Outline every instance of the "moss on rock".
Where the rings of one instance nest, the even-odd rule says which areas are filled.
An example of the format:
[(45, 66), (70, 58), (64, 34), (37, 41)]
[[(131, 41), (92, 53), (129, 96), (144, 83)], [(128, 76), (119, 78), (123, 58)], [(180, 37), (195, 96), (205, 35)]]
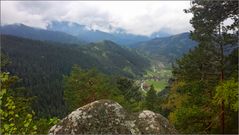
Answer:
[(57, 125), (55, 125), (49, 130), (49, 134), (158, 134), (177, 133), (174, 127), (169, 124), (168, 120), (161, 115), (147, 110), (139, 113), (133, 114), (126, 112), (124, 108), (116, 102), (109, 100), (99, 100), (94, 102), (93, 102), (77, 109), (71, 113), (66, 117), (60, 121)]

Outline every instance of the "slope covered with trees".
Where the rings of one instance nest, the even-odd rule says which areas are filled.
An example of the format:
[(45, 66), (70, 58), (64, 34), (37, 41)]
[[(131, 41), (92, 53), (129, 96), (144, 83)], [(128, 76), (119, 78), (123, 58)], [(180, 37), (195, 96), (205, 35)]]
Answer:
[(183, 33), (179, 34), (167, 37), (160, 38), (156, 38), (146, 41), (137, 43), (130, 46), (132, 48), (134, 48), (140, 52), (144, 53), (152, 58), (165, 64), (171, 63), (175, 61), (175, 59), (180, 57), (184, 54), (188, 52), (189, 50), (194, 48), (195, 47), (197, 43), (191, 39), (190, 38), (190, 34), (188, 33)]
[[(169, 94), (165, 102), (164, 107), (170, 111), (169, 118), (181, 133), (238, 133), (238, 69), (234, 67), (238, 67), (238, 18), (239, 20), (238, 11), (238, 5), (237, 1), (218, 1), (194, 0), (190, 9), (185, 11), (193, 14), (191, 22), (195, 30), (191, 34), (192, 38), (198, 42), (198, 46), (193, 50), (183, 56), (181, 59), (177, 60), (177, 65), (175, 65), (173, 72), (173, 76), (175, 80), (172, 84)], [(229, 54), (225, 54), (224, 47), (233, 46), (234, 50)], [(230, 19), (232, 23), (228, 25), (223, 21)]]
[[(17, 37), (1, 35), (1, 40), (2, 52), (8, 56), (11, 62), (12, 63), (7, 66), (1, 69), (4, 71), (8, 71), (12, 74), (17, 75), (22, 79), (22, 83), (28, 90), (27, 94), (31, 96), (36, 96), (36, 100), (34, 102), (33, 107), (37, 115), (44, 116), (50, 116), (54, 115), (61, 116), (64, 114), (65, 106), (63, 98), (63, 88), (62, 83), (63, 75), (69, 74), (73, 65), (76, 64), (80, 66), (83, 69), (97, 68), (98, 70), (107, 74), (113, 75), (121, 75), (129, 77), (133, 77), (140, 76), (149, 65), (150, 67), (148, 60), (142, 57), (135, 53), (122, 48), (111, 42), (104, 42), (100, 43), (102, 47), (94, 51), (95, 45), (90, 45), (86, 47), (83, 47), (71, 45), (60, 44), (31, 40)], [(101, 56), (103, 52), (106, 56)], [(96, 52), (100, 51), (100, 53)], [(123, 62), (120, 60), (124, 60)]]

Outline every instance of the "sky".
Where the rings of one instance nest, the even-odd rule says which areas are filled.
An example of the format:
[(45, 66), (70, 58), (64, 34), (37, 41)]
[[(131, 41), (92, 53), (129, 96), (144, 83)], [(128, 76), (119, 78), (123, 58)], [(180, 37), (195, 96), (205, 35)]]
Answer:
[(26, 1), (1, 1), (1, 24), (3, 25), (17, 23), (22, 23), (29, 26), (41, 28), (45, 28), (53, 21), (66, 21), (73, 22), (88, 26), (93, 29), (96, 29), (108, 32), (114, 31), (117, 28), (121, 28), (125, 29), (129, 33), (144, 35), (149, 35), (153, 33), (153, 32), (162, 31), (172, 34), (175, 34), (188, 31), (193, 28), (189, 22), (193, 14), (187, 14), (183, 12), (183, 9), (187, 9), (190, 8), (190, 1), (69, 1)]

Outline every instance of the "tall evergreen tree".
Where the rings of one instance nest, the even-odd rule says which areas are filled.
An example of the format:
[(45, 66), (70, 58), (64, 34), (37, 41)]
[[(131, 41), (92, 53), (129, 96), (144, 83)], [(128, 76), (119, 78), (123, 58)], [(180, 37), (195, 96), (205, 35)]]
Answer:
[[(218, 54), (218, 60), (220, 63), (219, 70), (220, 68), (220, 81), (222, 82), (225, 80), (224, 75), (225, 62), (224, 53), (224, 46), (229, 45), (235, 44), (238, 40), (238, 27), (239, 23), (238, 6), (238, 1), (232, 0), (208, 1), (210, 0), (193, 0), (191, 9), (187, 10), (186, 11), (186, 12), (190, 12), (194, 15), (191, 21), (192, 24), (195, 29), (192, 33), (192, 37), (204, 45), (205, 43), (209, 41), (211, 45), (216, 45)], [(224, 100), (222, 100), (221, 107), (221, 125), (222, 133), (224, 133), (224, 127), (225, 129), (224, 120), (224, 114), (225, 110), (224, 105)], [(230, 25), (225, 24), (225, 21), (231, 21), (234, 22)]]
[[(176, 79), (172, 88), (176, 90), (171, 92), (167, 102), (175, 101), (175, 99), (182, 99), (180, 104), (174, 104), (177, 106), (170, 106), (173, 111), (170, 115), (170, 119), (174, 122), (175, 126), (178, 127), (181, 132), (188, 133), (218, 133), (221, 128), (221, 133), (225, 133), (225, 129), (227, 126), (227, 133), (234, 133), (239, 131), (233, 130), (237, 128), (236, 124), (230, 127), (224, 122), (230, 123), (229, 119), (232, 120), (234, 116), (230, 116), (229, 109), (231, 108), (225, 108), (226, 97), (219, 99), (214, 97), (216, 95), (220, 95), (224, 89), (230, 97), (237, 97), (234, 92), (230, 93), (226, 88), (222, 89), (223, 84), (229, 87), (228, 83), (224, 83), (225, 79), (230, 81), (231, 77), (225, 69), (232, 69), (232, 65), (228, 65), (227, 57), (225, 51), (227, 48), (232, 49), (237, 44), (238, 36), (238, 5), (237, 1), (220, 1), (198, 0), (192, 0), (192, 7), (185, 12), (192, 13), (193, 17), (191, 23), (195, 30), (191, 32), (192, 38), (198, 42), (198, 47), (191, 51), (179, 60), (178, 60), (173, 72)], [(218, 110), (218, 106), (215, 106), (214, 99), (220, 102), (220, 111)], [(224, 23), (229, 20), (231, 24)], [(228, 112), (225, 118), (225, 114), (226, 110)], [(238, 63), (236, 61), (233, 65)], [(230, 95), (234, 93), (234, 96)], [(228, 120), (224, 119), (228, 118)]]
[(145, 107), (148, 109), (153, 111), (156, 110), (157, 100), (157, 94), (155, 90), (153, 85), (151, 85), (149, 91), (148, 91), (146, 96), (145, 99)]

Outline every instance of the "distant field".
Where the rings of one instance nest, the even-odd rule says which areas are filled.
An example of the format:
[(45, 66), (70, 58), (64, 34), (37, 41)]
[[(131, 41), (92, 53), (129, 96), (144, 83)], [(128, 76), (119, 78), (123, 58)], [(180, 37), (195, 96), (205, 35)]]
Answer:
[[(167, 82), (168, 80), (172, 75), (171, 70), (169, 69), (157, 69), (153, 70), (148, 70), (146, 74), (144, 75), (145, 79), (145, 82), (149, 85), (154, 85), (155, 90), (159, 92), (160, 91), (166, 87), (167, 86)], [(156, 77), (160, 79), (159, 81), (156, 81), (152, 79), (146, 79), (149, 77)]]
[(172, 76), (172, 72), (171, 74), (172, 71), (169, 69), (163, 69), (158, 72), (160, 73), (158, 73), (161, 78), (168, 79)]
[(165, 88), (167, 85), (167, 81), (165, 80), (156, 81), (152, 80), (146, 80), (146, 83), (150, 85), (153, 85), (156, 91), (158, 92)]
[(167, 79), (167, 78), (171, 77), (172, 74), (170, 69), (159, 69), (161, 70), (156, 70), (155, 72), (151, 70), (148, 70), (144, 76), (144, 77), (148, 77), (159, 76), (159, 77)]

